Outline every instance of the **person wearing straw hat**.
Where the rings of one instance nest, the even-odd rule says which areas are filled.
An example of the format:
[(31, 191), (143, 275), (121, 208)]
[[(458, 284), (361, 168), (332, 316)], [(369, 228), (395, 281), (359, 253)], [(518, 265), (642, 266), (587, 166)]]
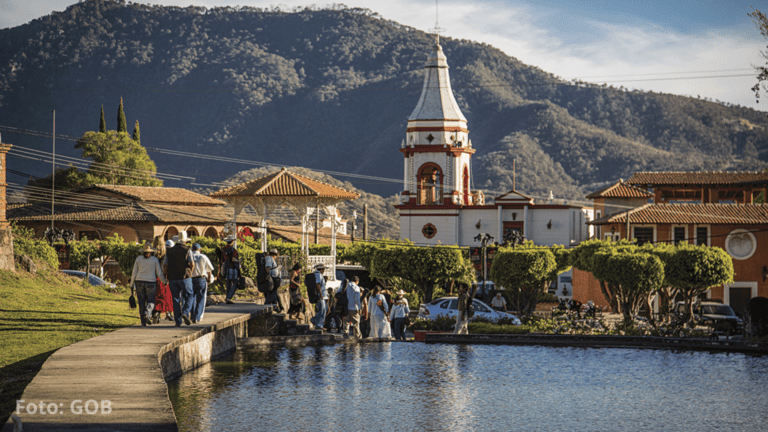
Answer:
[(405, 293), (403, 290), (399, 290), (398, 292), (389, 316), (392, 323), (393, 321), (393, 331), (395, 340), (399, 340), (406, 341), (405, 332), (406, 319), (409, 315), (410, 311), (407, 300), (404, 298)]
[(201, 321), (204, 314), (208, 284), (213, 282), (213, 273), (214, 268), (209, 258), (201, 252), (201, 244), (195, 243), (192, 248), (192, 256), (195, 263), (192, 278), (194, 298), (194, 305), (192, 309), (192, 314), (191, 319), (194, 324)]
[(152, 254), (156, 251), (146, 242), (141, 251), (142, 255), (138, 256), (134, 263), (131, 279), (129, 284), (135, 292), (138, 299), (140, 316), (142, 326), (152, 325), (153, 319), (153, 311), (155, 306), (156, 288), (156, 280), (159, 279), (163, 282), (167, 281), (163, 274), (159, 260)]
[(223, 240), (228, 244), (222, 249), (222, 258), (220, 261), (219, 276), (225, 280), (226, 294), (226, 304), (234, 304), (233, 298), (236, 292), (238, 279), (240, 275), (240, 265), (238, 252), (234, 245), (236, 238), (234, 235), (230, 235)]
[(174, 318), (176, 326), (181, 326), (182, 319), (187, 326), (191, 324), (190, 314), (194, 303), (192, 281), (191, 277), (194, 270), (194, 261), (192, 257), (190, 249), (186, 244), (189, 240), (188, 236), (186, 231), (181, 231), (178, 236), (173, 237), (178, 240), (174, 246), (167, 250), (163, 264), (167, 277), (173, 300)]

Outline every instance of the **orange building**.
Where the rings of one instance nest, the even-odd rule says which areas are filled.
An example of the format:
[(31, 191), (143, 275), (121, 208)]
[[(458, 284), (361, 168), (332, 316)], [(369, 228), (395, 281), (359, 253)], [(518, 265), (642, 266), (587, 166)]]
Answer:
[[(740, 314), (749, 299), (756, 296), (768, 296), (768, 204), (753, 204), (755, 197), (761, 192), (765, 193), (768, 182), (768, 174), (760, 172), (749, 173), (741, 172), (700, 172), (696, 173), (674, 172), (650, 173), (637, 173), (626, 183), (618, 183), (588, 196), (595, 201), (595, 209), (606, 209), (605, 203), (610, 202), (612, 209), (590, 223), (596, 226), (604, 239), (635, 239), (639, 243), (658, 242), (702, 244), (723, 249), (732, 257), (735, 271), (734, 283), (714, 288), (707, 293), (707, 297), (730, 305)], [(574, 298), (583, 302), (590, 300), (602, 305), (607, 305), (597, 282), (590, 274), (573, 269)], [(652, 204), (640, 201), (653, 195)]]

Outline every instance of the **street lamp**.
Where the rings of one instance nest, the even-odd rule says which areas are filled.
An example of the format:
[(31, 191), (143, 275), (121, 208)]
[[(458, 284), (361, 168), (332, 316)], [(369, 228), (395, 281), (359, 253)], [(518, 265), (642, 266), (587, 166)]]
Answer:
[[(487, 270), (487, 246), (489, 243), (493, 243), (494, 239), (489, 233), (478, 234), (474, 239), (476, 242), (480, 242), (482, 247), (482, 263), (483, 285), (483, 298), (484, 302), (488, 303), (488, 294), (486, 290)], [(476, 288), (474, 288), (471, 293), (470, 298), (474, 298), (476, 292)]]

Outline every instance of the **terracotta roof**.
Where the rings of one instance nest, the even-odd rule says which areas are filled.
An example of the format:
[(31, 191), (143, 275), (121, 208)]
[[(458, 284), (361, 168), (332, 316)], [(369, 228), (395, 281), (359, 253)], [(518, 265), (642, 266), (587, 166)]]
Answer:
[[(288, 226), (268, 226), (268, 233), (282, 238), (289, 241), (297, 243), (301, 243), (301, 235), (302, 229), (300, 225)], [(331, 231), (330, 227), (322, 227), (319, 231), (318, 240), (320, 244), (331, 245)], [(337, 240), (337, 244), (347, 244), (351, 243), (351, 236), (337, 233), (336, 238)], [(309, 234), (310, 242), (314, 242), (314, 231)]]
[(653, 194), (647, 191), (620, 181), (619, 182), (585, 196), (587, 199), (604, 198), (644, 198), (653, 197)]
[[(97, 221), (110, 222), (151, 221), (169, 223), (177, 222), (188, 223), (224, 223), (232, 220), (233, 208), (223, 206), (191, 206), (181, 205), (144, 203), (140, 202), (127, 205), (110, 207), (106, 208), (102, 205), (96, 207), (85, 205), (55, 205), (55, 220), (62, 221)], [(46, 204), (25, 204), (9, 206), (7, 210), (7, 219), (18, 221), (51, 221), (50, 206)], [(242, 211), (238, 218), (238, 224), (256, 225), (261, 220), (254, 215)]]
[(209, 197), (183, 188), (154, 187), (98, 184), (76, 191), (83, 193), (101, 190), (123, 195), (129, 198), (144, 202), (192, 205), (222, 205), (226, 203)]
[(359, 197), (357, 193), (293, 173), (283, 168), (282, 170), (272, 174), (214, 192), (210, 196), (215, 198), (238, 197), (314, 197), (348, 199), (355, 199)]
[(768, 173), (764, 172), (724, 172), (637, 172), (625, 183), (629, 184), (646, 186), (651, 185), (726, 185), (763, 184), (768, 182)]
[[(629, 211), (631, 224), (724, 224), (735, 225), (768, 224), (768, 204), (733, 204), (709, 203), (707, 204), (648, 204)], [(599, 225), (615, 223), (626, 223), (627, 217), (627, 211), (593, 220), (590, 224)]]

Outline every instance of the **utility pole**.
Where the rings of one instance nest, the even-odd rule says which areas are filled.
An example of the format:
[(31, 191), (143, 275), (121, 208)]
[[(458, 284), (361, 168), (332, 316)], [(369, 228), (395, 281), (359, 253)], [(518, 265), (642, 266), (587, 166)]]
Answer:
[(351, 241), (354, 242), (355, 240), (355, 231), (357, 227), (356, 225), (356, 221), (357, 215), (356, 211), (353, 211), (352, 229), (351, 234)]
[(364, 216), (363, 214), (364, 219), (363, 232), (363, 237), (364, 241), (368, 241), (368, 204), (365, 204), (364, 207)]
[(54, 230), (54, 219), (55, 211), (54, 207), (55, 203), (55, 154), (56, 156), (55, 149), (55, 110), (53, 110), (53, 150), (52, 155), (53, 153), (52, 164), (52, 186), (51, 209), (51, 229)]
[(316, 211), (315, 230), (314, 243), (319, 245), (319, 233), (320, 219), (320, 215), (319, 202), (316, 206)]

